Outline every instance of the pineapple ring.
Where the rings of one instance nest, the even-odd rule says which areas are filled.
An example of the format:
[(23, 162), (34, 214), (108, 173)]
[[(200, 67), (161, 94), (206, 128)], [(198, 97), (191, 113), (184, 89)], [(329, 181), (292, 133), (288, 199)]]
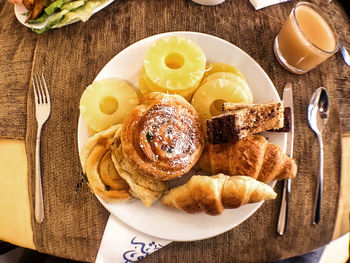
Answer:
[(183, 97), (187, 100), (190, 101), (193, 94), (198, 86), (199, 83), (197, 84), (192, 88), (188, 90), (165, 90), (153, 83), (152, 82), (148, 77), (145, 71), (144, 67), (143, 67), (140, 74), (139, 81), (139, 86), (140, 92), (143, 96), (151, 92), (161, 92), (174, 95), (175, 94), (179, 95)]
[(143, 73), (144, 70), (142, 68), (141, 73), (139, 79), (139, 89), (142, 96), (144, 96), (149, 93), (153, 91), (148, 87), (148, 86), (145, 81)]
[(193, 96), (191, 104), (197, 111), (201, 120), (203, 127), (206, 127), (206, 120), (221, 113), (222, 112), (221, 108), (223, 102), (243, 103), (250, 103), (249, 95), (247, 93), (245, 89), (241, 87), (238, 83), (231, 80), (225, 79), (214, 79), (207, 82), (200, 86)]
[(249, 87), (247, 82), (243, 79), (237, 75), (233, 73), (229, 72), (216, 72), (214, 73), (209, 75), (205, 78), (202, 80), (201, 85), (202, 85), (207, 82), (214, 79), (226, 79), (234, 81), (240, 83), (238, 84), (247, 91), (247, 95), (249, 96), (249, 103), (252, 103), (253, 101), (253, 96), (251, 91)]
[(167, 37), (159, 39), (151, 45), (146, 54), (144, 61), (145, 72), (148, 77), (156, 86), (165, 91), (192, 90), (198, 85), (202, 78), (206, 67), (206, 58), (204, 53), (200, 47), (189, 39), (173, 36), (175, 37)]
[(85, 89), (80, 100), (80, 112), (88, 127), (94, 131), (98, 132), (106, 129), (113, 125), (122, 123), (126, 116), (138, 103), (138, 96), (132, 87), (126, 82), (122, 80), (113, 78), (112, 78), (94, 82)]
[(238, 76), (242, 79), (245, 80), (245, 78), (243, 74), (241, 73), (239, 69), (231, 65), (224, 63), (219, 62), (217, 63), (212, 63), (207, 65), (206, 70), (204, 74), (203, 79), (207, 77), (212, 74), (219, 72), (229, 72), (234, 74)]

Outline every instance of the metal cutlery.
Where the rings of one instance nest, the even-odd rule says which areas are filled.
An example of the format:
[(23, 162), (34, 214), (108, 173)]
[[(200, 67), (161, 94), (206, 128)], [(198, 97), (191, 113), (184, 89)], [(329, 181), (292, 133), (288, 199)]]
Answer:
[(51, 110), (51, 106), (49, 93), (45, 79), (44, 75), (43, 74), (39, 75), (35, 75), (32, 80), (33, 84), (33, 88), (35, 97), (35, 108), (37, 124), (38, 124), (36, 140), (35, 163), (35, 218), (36, 222), (41, 223), (44, 218), (44, 208), (42, 188), (41, 174), (40, 157), (40, 142), (42, 126), (46, 122), (50, 115)]
[(345, 63), (349, 66), (350, 66), (350, 56), (348, 52), (344, 46), (342, 42), (340, 42), (340, 45), (339, 50), (342, 56)]
[[(287, 137), (286, 153), (289, 157), (293, 158), (293, 149), (294, 131), (294, 127), (293, 104), (293, 98), (292, 85), (289, 81), (285, 86), (283, 93), (283, 104), (285, 108), (289, 106), (291, 114), (290, 123), (290, 131), (286, 133)], [(283, 235), (286, 229), (288, 214), (289, 199), (291, 184), (291, 180), (286, 178), (283, 182), (282, 198), (277, 228), (277, 232), (281, 235)]]
[(316, 193), (313, 214), (313, 224), (318, 224), (320, 220), (321, 214), (321, 206), (323, 183), (323, 149), (322, 132), (328, 120), (329, 112), (329, 101), (328, 96), (326, 91), (323, 87), (319, 87), (321, 88), (316, 89), (311, 98), (308, 108), (308, 119), (310, 126), (317, 136), (319, 143), (320, 150), (319, 173), (317, 180)]

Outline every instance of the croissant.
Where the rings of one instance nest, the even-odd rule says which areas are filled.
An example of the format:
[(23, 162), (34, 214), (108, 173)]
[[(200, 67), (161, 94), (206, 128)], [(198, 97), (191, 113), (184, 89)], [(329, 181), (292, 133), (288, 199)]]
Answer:
[(290, 179), (295, 177), (297, 172), (297, 166), (295, 160), (289, 157), (282, 152), (281, 148), (274, 144), (270, 143), (261, 135), (251, 135), (234, 143), (230, 143), (213, 145), (208, 145), (206, 151), (203, 153), (199, 162), (199, 166), (204, 170), (213, 173), (211, 174), (222, 173), (229, 175), (242, 175), (249, 176), (257, 180), (265, 183), (274, 180)]
[(258, 201), (275, 199), (277, 195), (271, 187), (250, 177), (244, 176), (229, 176), (222, 174), (218, 174), (214, 176), (192, 176), (190, 180), (185, 184), (172, 189), (163, 196), (161, 200), (163, 205), (181, 210), (187, 213), (196, 213), (203, 212), (209, 215), (220, 215), (225, 209), (236, 208), (249, 203), (260, 202)]

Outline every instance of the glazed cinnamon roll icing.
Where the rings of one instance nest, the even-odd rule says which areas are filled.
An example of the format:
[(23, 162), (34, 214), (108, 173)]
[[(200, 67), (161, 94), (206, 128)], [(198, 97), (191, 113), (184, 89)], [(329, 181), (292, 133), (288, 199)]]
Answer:
[(143, 175), (153, 179), (162, 180), (168, 180), (176, 178), (188, 172), (195, 164), (198, 160), (202, 152), (204, 141), (201, 126), (198, 115), (194, 108), (183, 98), (177, 95), (170, 95), (162, 93), (154, 92), (145, 96), (140, 102), (141, 104), (134, 109), (128, 116), (123, 124), (121, 137), (123, 153), (127, 161)]

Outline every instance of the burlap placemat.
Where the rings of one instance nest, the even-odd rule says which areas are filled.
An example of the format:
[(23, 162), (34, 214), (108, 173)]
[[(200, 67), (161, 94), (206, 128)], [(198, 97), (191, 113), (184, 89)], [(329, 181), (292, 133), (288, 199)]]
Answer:
[[(225, 1), (222, 5), (211, 7), (198, 6), (191, 1), (161, 1), (157, 0), (141, 1), (132, 0), (128, 1), (116, 1), (107, 8), (93, 16), (86, 24), (78, 23), (58, 30), (54, 30), (38, 37), (33, 62), (33, 73), (45, 73), (52, 99), (52, 112), (50, 118), (44, 127), (42, 135), (42, 169), (45, 209), (45, 221), (40, 225), (36, 224), (33, 216), (34, 241), (37, 249), (42, 252), (83, 261), (93, 261), (97, 252), (108, 214), (89, 191), (86, 184), (81, 184), (81, 175), (77, 146), (77, 128), (79, 99), (82, 92), (102, 68), (115, 54), (136, 41), (151, 35), (168, 31), (196, 31), (215, 35), (231, 42), (241, 48), (254, 58), (264, 69), (270, 77), (280, 94), (286, 81), (291, 81), (294, 87), (296, 130), (294, 154), (299, 167), (299, 174), (292, 183), (289, 222), (286, 234), (280, 238), (276, 232), (276, 227), (280, 202), (280, 197), (273, 201), (267, 202), (252, 216), (242, 224), (225, 234), (203, 241), (181, 243), (175, 242), (144, 259), (145, 262), (260, 262), (303, 253), (325, 244), (331, 240), (336, 216), (339, 191), (340, 143), (340, 123), (335, 95), (337, 86), (349, 84), (344, 77), (349, 75), (349, 71), (342, 63), (340, 57), (336, 55), (315, 70), (305, 75), (299, 76), (288, 73), (275, 60), (272, 49), (274, 38), (294, 3), (287, 3), (255, 11), (248, 1)], [(312, 208), (315, 185), (314, 177), (318, 170), (318, 154), (317, 139), (308, 126), (306, 111), (309, 99), (315, 88), (322, 85), (326, 87), (330, 97), (331, 106), (330, 117), (325, 133), (325, 173), (322, 222), (316, 226), (312, 225)], [(36, 127), (33, 109), (33, 94), (29, 91), (28, 104), (26, 145), (29, 164), (31, 202), (33, 205), (34, 173), (34, 147)], [(339, 15), (338, 21), (341, 34), (349, 34), (348, 22), (334, 4), (334, 15)], [(280, 193), (280, 182), (275, 189)]]
[(24, 27), (19, 25), (18, 21), (14, 17), (13, 10), (13, 6), (6, 1), (0, 1), (0, 85), (0, 137), (5, 138), (14, 138), (25, 139), (26, 117), (26, 100), (30, 75), (37, 36), (32, 34)]

